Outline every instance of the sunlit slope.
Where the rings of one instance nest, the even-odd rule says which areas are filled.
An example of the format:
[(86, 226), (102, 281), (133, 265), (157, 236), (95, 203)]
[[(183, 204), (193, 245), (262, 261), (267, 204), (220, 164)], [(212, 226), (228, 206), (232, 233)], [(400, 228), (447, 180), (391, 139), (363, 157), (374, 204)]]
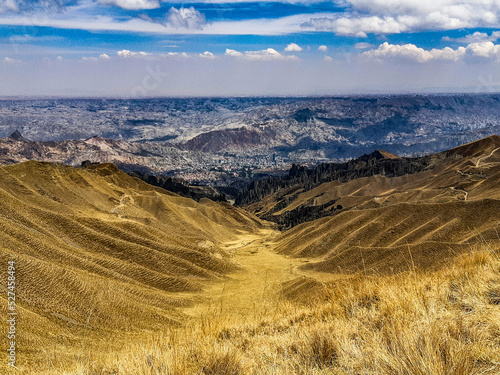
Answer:
[(493, 136), (454, 149), (436, 156), (442, 158), (432, 169), (415, 174), (391, 178), (380, 176), (358, 179), (345, 183), (333, 182), (323, 184), (312, 190), (301, 193), (297, 199), (283, 210), (289, 210), (311, 201), (318, 205), (333, 201), (342, 207), (334, 215), (299, 225), (283, 234), (279, 240), (278, 251), (296, 256), (317, 257), (318, 261), (305, 267), (326, 271), (358, 272), (391, 272), (410, 268), (414, 266), (431, 267), (439, 266), (458, 253), (469, 251), (471, 244), (482, 242), (494, 243), (500, 240), (500, 137)]
[[(199, 203), (148, 185), (120, 171), (112, 164), (97, 165), (89, 169), (77, 169), (67, 166), (37, 162), (28, 162), (0, 168), (0, 260), (5, 265), (9, 259), (16, 259), (18, 286), (18, 307), (22, 311), (24, 330), (29, 324), (31, 332), (21, 335), (22, 340), (31, 340), (29, 346), (36, 345), (37, 341), (59, 335), (71, 339), (71, 328), (83, 327), (92, 310), (91, 326), (109, 329), (134, 329), (168, 323), (178, 318), (174, 307), (187, 304), (176, 292), (188, 292), (200, 290), (203, 280), (217, 278), (236, 268), (226, 252), (219, 247), (220, 243), (236, 238), (240, 233), (258, 231), (262, 226), (256, 218), (238, 209), (206, 200)], [(5, 289), (6, 278), (1, 279), (2, 290)]]

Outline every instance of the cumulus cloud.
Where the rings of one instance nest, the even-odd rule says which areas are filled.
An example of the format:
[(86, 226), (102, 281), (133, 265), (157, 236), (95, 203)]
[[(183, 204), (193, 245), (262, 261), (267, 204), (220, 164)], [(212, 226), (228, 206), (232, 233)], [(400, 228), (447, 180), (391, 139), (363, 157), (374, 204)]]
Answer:
[(328, 51), (328, 47), (325, 45), (320, 45), (318, 48), (318, 50), (322, 52), (326, 52)]
[(333, 58), (329, 56), (324, 56), (324, 61), (327, 62), (333, 62)]
[(295, 43), (291, 43), (287, 45), (287, 46), (284, 50), (284, 51), (289, 52), (299, 52), (303, 50), (304, 49)]
[(127, 50), (120, 50), (122, 51), (117, 51), (117, 55), (122, 58), (141, 58), (146, 57), (151, 55), (151, 54), (144, 52), (134, 52)]
[(109, 60), (111, 59), (110, 56), (104, 53), (105, 54), (102, 54), (98, 57), (102, 60)]
[(466, 51), (469, 56), (489, 59), (493, 58), (500, 61), (500, 45), (496, 45), (492, 42), (482, 42), (480, 43), (474, 43), (470, 44), (466, 47)]
[(168, 52), (167, 54), (163, 54), (160, 56), (167, 57), (178, 57), (176, 56), (183, 57), (188, 57), (189, 55), (185, 52), (180, 53), (176, 52)]
[(206, 51), (202, 53), (201, 52), (200, 57), (212, 59), (215, 58), (215, 55), (212, 53), (208, 51)]
[(251, 59), (264, 60), (282, 59), (284, 56), (279, 53), (279, 52), (272, 48), (268, 48), (268, 49), (256, 51), (246, 51), (245, 54), (246, 57)]
[(139, 10), (156, 9), (160, 7), (160, 4), (158, 0), (99, 0), (99, 4), (113, 5), (124, 9), (131, 10)]
[(500, 39), (500, 31), (496, 31), (489, 35), (486, 33), (479, 32), (475, 32), (464, 37), (459, 38), (443, 37), (442, 40), (446, 42), (454, 42), (467, 44), (474, 43), (478, 43), (485, 42), (489, 41), (494, 42)]
[(465, 58), (482, 59), (493, 59), (500, 60), (500, 45), (496, 45), (492, 42), (471, 43), (466, 47), (460, 47), (455, 50), (449, 47), (441, 49), (436, 49), (426, 50), (413, 44), (395, 45), (385, 42), (376, 49), (362, 53), (363, 57), (374, 59), (403, 59), (423, 63), (431, 61), (457, 61)]
[(427, 50), (420, 48), (413, 44), (395, 45), (386, 42), (378, 47), (378, 49), (365, 52), (362, 55), (369, 58), (380, 59), (395, 58), (412, 60), (423, 63), (432, 60), (457, 60), (465, 54), (465, 48), (462, 47), (457, 50), (454, 50), (448, 47), (442, 49), (437, 49)]
[(366, 37), (368, 33), (379, 34), (393, 34), (405, 32), (414, 32), (431, 29), (438, 30), (449, 30), (462, 28), (485, 27), (497, 27), (500, 20), (500, 2), (491, 0), (373, 0), (344, 0), (343, 3), (349, 10), (334, 17), (312, 18), (307, 22), (301, 24), (302, 28), (320, 31), (330, 31), (340, 35)]
[(207, 23), (205, 16), (193, 7), (186, 8), (182, 7), (178, 9), (173, 7), (169, 11), (167, 15), (167, 20), (165, 24), (177, 29), (181, 28), (185, 29), (196, 30), (202, 30)]
[(243, 57), (244, 55), (244, 54), (238, 51), (231, 49), (227, 49), (226, 48), (225, 55), (235, 57)]
[(238, 51), (230, 49), (226, 49), (225, 55), (234, 57), (243, 58), (251, 60), (283, 60), (285, 59), (290, 60), (297, 59), (297, 57), (293, 55), (287, 56), (283, 55), (274, 49), (272, 48), (268, 48), (264, 50), (252, 51), (246, 51), (242, 53)]

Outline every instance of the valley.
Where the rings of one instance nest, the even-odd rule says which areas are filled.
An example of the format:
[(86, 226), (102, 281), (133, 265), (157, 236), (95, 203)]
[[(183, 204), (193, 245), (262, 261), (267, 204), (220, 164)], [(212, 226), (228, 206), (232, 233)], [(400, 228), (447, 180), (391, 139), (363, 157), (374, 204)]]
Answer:
[[(499, 373), (500, 228), (498, 179), (500, 175), (500, 137), (492, 136), (439, 153), (411, 160), (381, 150), (345, 164), (325, 165), (310, 169), (297, 167), (286, 176), (267, 181), (243, 208), (203, 198), (195, 201), (146, 183), (107, 163), (77, 167), (31, 160), (0, 168), (1, 257), (3, 265), (14, 258), (17, 272), (18, 367), (25, 374), (352, 374), (419, 373), (452, 374)], [(280, 216), (293, 211), (303, 214), (301, 222), (280, 229)], [(2, 324), (0, 334), (5, 339), (8, 327)], [(6, 315), (7, 304), (2, 302), (0, 314)], [(302, 213), (321, 212), (320, 218)], [(4, 362), (0, 371), (10, 373)], [(0, 286), (7, 291), (5, 276)]]

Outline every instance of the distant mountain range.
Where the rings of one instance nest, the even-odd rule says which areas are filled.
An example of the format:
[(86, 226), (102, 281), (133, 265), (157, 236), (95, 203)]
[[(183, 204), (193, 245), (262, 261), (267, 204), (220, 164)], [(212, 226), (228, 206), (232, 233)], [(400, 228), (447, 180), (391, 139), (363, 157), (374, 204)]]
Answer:
[(216, 156), (198, 152), (187, 152), (168, 144), (145, 142), (131, 142), (123, 140), (106, 139), (99, 137), (93, 137), (83, 140), (51, 141), (32, 141), (26, 138), (17, 130), (7, 138), (0, 138), (0, 164), (11, 164), (24, 161), (33, 160), (62, 163), (78, 167), (84, 161), (103, 163), (112, 162), (125, 171), (148, 171), (158, 173), (203, 165), (218, 164)]
[[(288, 168), (293, 163), (315, 164), (349, 159), (381, 149), (402, 156), (412, 156), (442, 151), (493, 134), (500, 134), (500, 94), (457, 95), (412, 95), (332, 97), (322, 98), (216, 98), (124, 100), (80, 99), (0, 101), (0, 135), (5, 137), (0, 143), (4, 163), (36, 158), (51, 161), (59, 161), (75, 165), (87, 159), (93, 162), (115, 162), (128, 171), (142, 165), (144, 171), (173, 174), (195, 182), (219, 182), (236, 177), (248, 178), (248, 172)], [(27, 146), (22, 144), (25, 138), (36, 142)], [(11, 134), (16, 134), (10, 141), (6, 140)]]

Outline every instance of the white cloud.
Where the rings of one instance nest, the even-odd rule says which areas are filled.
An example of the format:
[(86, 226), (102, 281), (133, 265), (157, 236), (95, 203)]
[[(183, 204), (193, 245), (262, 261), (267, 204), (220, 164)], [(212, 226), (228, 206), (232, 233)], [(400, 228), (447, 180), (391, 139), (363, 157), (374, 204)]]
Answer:
[(341, 35), (360, 37), (367, 37), (367, 33), (382, 34), (393, 34), (408, 31), (408, 27), (392, 17), (365, 16), (365, 17), (354, 18), (340, 17), (335, 19), (333, 18), (312, 18), (307, 22), (300, 25), (304, 29), (314, 29), (317, 31), (330, 31), (336, 34)]
[(338, 15), (327, 17), (314, 17), (300, 26), (306, 29), (313, 29), (319, 31), (330, 31), (340, 35), (364, 37), (369, 33), (378, 34), (392, 34), (406, 32), (415, 32), (425, 30), (447, 30), (478, 27), (498, 27), (500, 20), (500, 2), (493, 0), (344, 0), (343, 4), (347, 7), (347, 11)]
[(111, 59), (110, 56), (104, 53), (102, 54), (98, 57), (102, 60), (109, 60)]
[(289, 52), (299, 52), (303, 50), (304, 49), (295, 43), (291, 43), (287, 45), (287, 46), (284, 50), (284, 51)]
[(318, 50), (322, 52), (326, 52), (328, 51), (328, 47), (325, 45), (320, 45), (318, 48)]
[(354, 44), (354, 48), (359, 49), (367, 49), (375, 47), (373, 44), (364, 42), (361, 42)]
[(279, 52), (272, 48), (268, 48), (268, 49), (256, 51), (247, 51), (245, 52), (245, 56), (250, 59), (261, 60), (267, 60), (280, 59), (285, 57), (279, 53)]
[(166, 24), (174, 28), (178, 29), (180, 28), (192, 30), (202, 30), (207, 23), (205, 16), (198, 11), (193, 7), (186, 8), (182, 7), (178, 9), (171, 7), (167, 15), (167, 19)]
[(140, 58), (150, 56), (151, 54), (144, 52), (134, 52), (127, 50), (120, 50), (122, 51), (117, 51), (117, 55), (122, 58), (134, 58), (138, 57)]
[(212, 59), (215, 58), (215, 55), (212, 53), (208, 51), (206, 51), (202, 53), (201, 52), (200, 57)]
[(229, 56), (238, 57), (243, 57), (244, 55), (244, 54), (238, 51), (230, 49), (226, 49), (225, 54), (225, 55)]
[[(151, 33), (166, 35), (179, 34), (179, 29), (168, 23), (166, 17), (162, 22), (138, 18), (124, 19), (116, 19), (107, 15), (95, 15), (91, 14), (83, 15), (75, 11), (67, 11), (63, 13), (50, 14), (46, 17), (34, 18), (29, 20), (31, 26), (50, 27), (64, 29), (74, 29), (94, 31), (109, 31)], [(296, 15), (273, 19), (254, 19), (239, 21), (220, 21), (208, 23), (201, 29), (183, 29), (181, 34), (226, 35), (280, 35), (301, 32), (300, 24), (306, 21), (311, 15)], [(26, 17), (21, 15), (0, 17), (0, 25), (21, 26), (26, 26)]]
[(9, 57), (5, 57), (3, 60), (4, 63), (9, 64), (16, 64), (21, 62), (21, 60), (14, 59)]
[(175, 56), (184, 57), (188, 57), (189, 55), (185, 52), (180, 53), (176, 52), (168, 52), (170, 53), (160, 55), (160, 56), (167, 57), (177, 57)]
[(251, 60), (294, 60), (298, 58), (293, 55), (287, 56), (283, 55), (274, 49), (272, 48), (268, 48), (264, 50), (252, 51), (246, 51), (243, 53), (230, 49), (226, 49), (225, 55), (239, 58), (243, 58)]
[(88, 62), (94, 62), (98, 61), (98, 58), (96, 57), (82, 57), (82, 60)]
[(500, 45), (496, 45), (492, 42), (483, 42), (479, 43), (473, 43), (469, 44), (466, 48), (466, 52), (467, 52), (469, 56), (490, 59), (494, 58), (495, 59), (500, 60)]
[[(147, 9), (159, 7), (162, 0), (82, 0), (76, 5), (68, 0), (0, 0), (0, 12), (17, 7), (25, 9), (21, 4), (33, 3), (42, 4), (71, 4), (64, 13), (48, 12), (42, 17), (29, 18), (30, 25), (72, 29), (121, 31), (166, 34), (179, 34), (180, 28), (186, 34), (229, 35), (280, 35), (296, 33), (311, 30), (330, 31), (337, 34), (363, 37), (370, 33), (379, 34), (389, 34), (427, 30), (446, 30), (479, 27), (496, 28), (500, 27), (500, 1), (494, 0), (334, 0), (345, 7), (345, 12), (331, 13), (301, 14), (278, 18), (215, 21), (207, 24), (204, 15), (192, 7), (172, 8), (161, 20), (135, 17), (118, 17), (106, 13), (96, 14), (94, 7), (96, 2), (115, 5), (130, 9)], [(0, 25), (26, 25), (26, 17), (11, 15), (0, 17)], [(229, 2), (229, 0), (203, 0), (200, 2)], [(301, 0), (311, 4), (313, 0)], [(287, 2), (294, 2), (297, 0), (283, 0)], [(474, 42), (470, 40), (463, 43)]]
[(17, 11), (18, 9), (18, 5), (16, 1), (14, 0), (0, 0), (0, 13), (11, 11)]
[(500, 39), (500, 31), (496, 31), (489, 35), (486, 33), (479, 32), (475, 32), (472, 34), (466, 35), (465, 37), (459, 38), (443, 37), (442, 40), (446, 42), (455, 42), (467, 44), (485, 42), (489, 41), (494, 42)]
[(100, 4), (112, 5), (117, 6), (124, 9), (131, 10), (137, 10), (156, 9), (160, 7), (159, 1), (155, 0), (99, 0)]
[(387, 14), (394, 13), (400, 14), (429, 13), (439, 11), (443, 13), (451, 13), (456, 16), (463, 16), (462, 9), (469, 9), (475, 7), (477, 12), (487, 10), (498, 8), (496, 0), (346, 0), (345, 3), (350, 4), (355, 10), (372, 13), (383, 13)]
[(324, 56), (324, 61), (327, 62), (332, 62), (334, 61), (332, 57), (328, 56)]
[(63, 57), (61, 56), (57, 56), (56, 60), (59, 61), (63, 61)]
[(433, 49), (429, 51), (411, 44), (399, 45), (394, 45), (386, 42), (378, 47), (378, 49), (365, 52), (362, 55), (369, 58), (380, 59), (394, 58), (411, 60), (416, 61), (421, 63), (430, 61), (431, 60), (457, 60), (465, 55), (465, 48), (461, 47), (457, 51), (447, 47), (441, 50), (437, 49)]
[(492, 42), (471, 43), (466, 47), (460, 47), (455, 50), (449, 47), (441, 49), (435, 49), (427, 50), (418, 47), (412, 44), (399, 45), (395, 45), (385, 42), (375, 50), (367, 51), (362, 54), (363, 57), (374, 59), (403, 59), (422, 63), (440, 60), (457, 61), (466, 58), (495, 59), (500, 62), (500, 45), (496, 45)]

